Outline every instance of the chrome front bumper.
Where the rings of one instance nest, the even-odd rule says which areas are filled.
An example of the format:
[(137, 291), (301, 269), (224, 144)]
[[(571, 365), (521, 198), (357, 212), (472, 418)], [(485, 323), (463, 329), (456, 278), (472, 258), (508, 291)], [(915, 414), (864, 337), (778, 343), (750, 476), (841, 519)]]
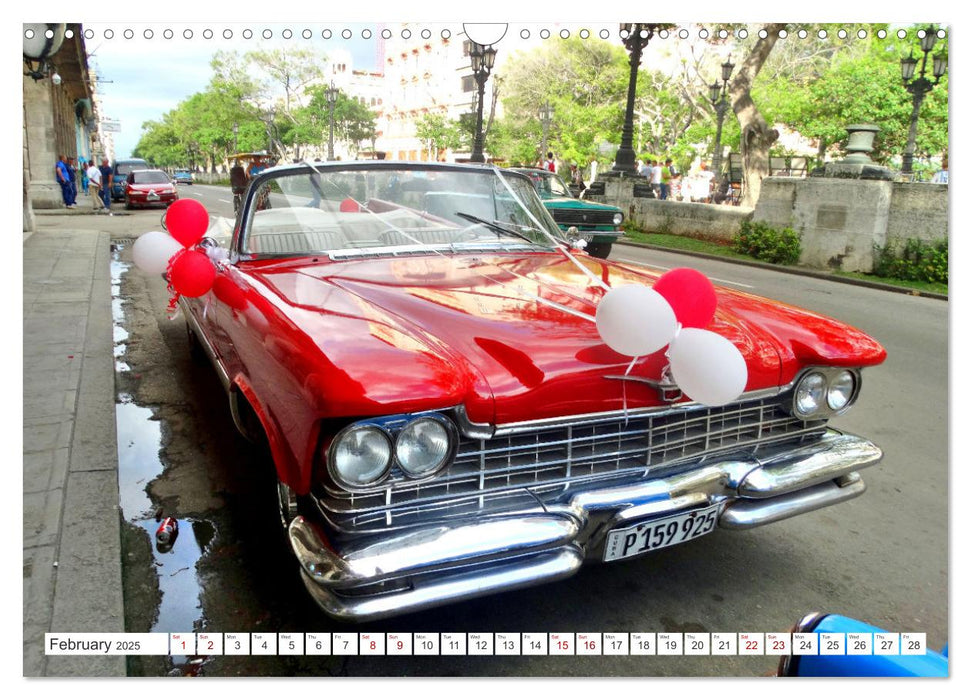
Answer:
[(575, 492), (561, 505), (510, 514), (496, 514), (378, 535), (336, 548), (318, 526), (299, 516), (289, 526), (289, 540), (300, 563), (305, 586), (324, 611), (335, 618), (353, 621), (378, 619), (499, 592), (564, 578), (576, 572), (585, 561), (601, 560), (608, 531), (711, 504), (722, 504), (718, 527), (745, 530), (854, 498), (866, 489), (857, 471), (879, 462), (883, 452), (866, 439), (829, 431), (820, 441), (761, 460), (713, 462), (679, 474), (616, 487), (597, 488), (595, 484)]

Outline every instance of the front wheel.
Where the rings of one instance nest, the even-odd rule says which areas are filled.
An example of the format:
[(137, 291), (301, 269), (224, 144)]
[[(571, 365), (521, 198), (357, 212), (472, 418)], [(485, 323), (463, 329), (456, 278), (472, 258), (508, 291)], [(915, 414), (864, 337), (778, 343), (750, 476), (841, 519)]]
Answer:
[(612, 246), (612, 242), (603, 242), (597, 243), (591, 242), (587, 244), (585, 251), (590, 255), (601, 259), (605, 259), (609, 256)]

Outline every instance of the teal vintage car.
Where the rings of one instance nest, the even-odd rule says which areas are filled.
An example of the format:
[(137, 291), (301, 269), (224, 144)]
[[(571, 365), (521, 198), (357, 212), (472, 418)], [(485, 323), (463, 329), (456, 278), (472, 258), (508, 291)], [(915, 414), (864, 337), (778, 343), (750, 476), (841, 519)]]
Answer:
[(624, 216), (621, 210), (614, 206), (586, 201), (575, 197), (559, 175), (546, 170), (535, 168), (513, 168), (513, 170), (528, 175), (539, 193), (543, 203), (561, 229), (566, 232), (572, 227), (577, 228), (577, 235), (587, 242), (586, 250), (589, 254), (599, 258), (606, 259), (610, 253), (613, 242), (623, 235), (621, 227)]

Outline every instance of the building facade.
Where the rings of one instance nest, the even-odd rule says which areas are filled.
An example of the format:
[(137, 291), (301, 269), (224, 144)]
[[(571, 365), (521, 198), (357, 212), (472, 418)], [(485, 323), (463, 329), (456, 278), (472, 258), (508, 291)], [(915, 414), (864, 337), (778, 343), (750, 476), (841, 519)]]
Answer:
[(103, 156), (103, 149), (99, 140), (92, 79), (88, 72), (86, 51), (79, 24), (67, 24), (63, 31), (63, 40), (55, 52), (43, 61), (28, 61), (26, 54), (23, 82), (23, 142), (24, 220), (25, 231), (32, 229), (32, 209), (62, 208), (64, 203), (55, 173), (58, 156), (89, 160)]

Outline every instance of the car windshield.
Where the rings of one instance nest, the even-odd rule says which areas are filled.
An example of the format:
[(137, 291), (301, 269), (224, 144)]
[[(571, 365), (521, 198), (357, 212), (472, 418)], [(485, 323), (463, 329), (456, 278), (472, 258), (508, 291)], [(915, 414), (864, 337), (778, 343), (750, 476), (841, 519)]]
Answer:
[(134, 171), (131, 176), (132, 180), (135, 184), (161, 184), (170, 182), (168, 177), (163, 171)]
[(534, 171), (530, 171), (526, 173), (533, 182), (537, 190), (542, 197), (572, 197), (572, 195), (567, 187), (559, 176), (551, 172)]
[(252, 256), (287, 256), (328, 253), (331, 257), (508, 248), (551, 249), (559, 230), (539, 200), (528, 180), (516, 174), (486, 167), (419, 165), (307, 165), (276, 171), (251, 191), (238, 247), (239, 253)]

